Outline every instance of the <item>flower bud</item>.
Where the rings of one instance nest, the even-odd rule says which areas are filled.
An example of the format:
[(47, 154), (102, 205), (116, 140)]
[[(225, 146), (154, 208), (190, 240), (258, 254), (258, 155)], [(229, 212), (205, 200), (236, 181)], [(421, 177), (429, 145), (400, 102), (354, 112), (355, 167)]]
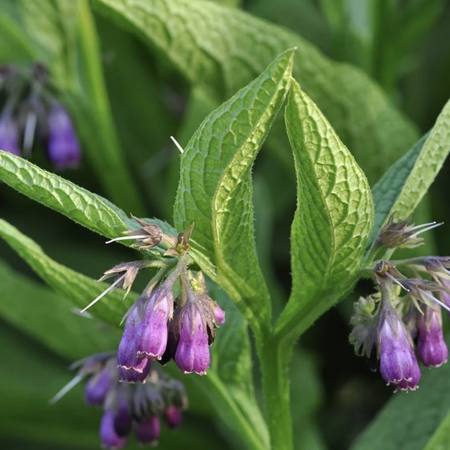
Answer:
[(213, 311), (213, 312), (217, 325), (222, 325), (225, 321), (225, 311), (216, 303), (214, 308)]
[(20, 156), (19, 141), (19, 135), (18, 126), (14, 120), (10, 115), (6, 114), (0, 117), (0, 150), (8, 152), (17, 156)]
[(80, 148), (72, 122), (67, 112), (61, 104), (54, 102), (51, 108), (48, 119), (48, 130), (49, 134), (48, 145), (48, 151), (49, 157), (53, 164), (59, 169), (76, 167), (80, 164), (81, 156)]
[(114, 421), (114, 412), (110, 410), (106, 410), (103, 415), (101, 420), (100, 431), (100, 438), (103, 446), (108, 449), (120, 449), (125, 446), (127, 441), (126, 437), (120, 437), (117, 432), (115, 428)]
[(116, 358), (111, 358), (101, 370), (90, 378), (85, 387), (85, 396), (87, 404), (100, 406), (103, 404), (108, 393), (112, 387), (117, 381), (117, 362)]
[(140, 421), (135, 422), (135, 431), (136, 437), (139, 443), (143, 444), (156, 445), (160, 435), (161, 430), (160, 427), (160, 422), (158, 416), (154, 415), (150, 415), (150, 416)]
[(440, 307), (433, 308), (425, 306), (424, 309), (424, 315), (420, 315), (418, 321), (419, 334), (417, 343), (419, 356), (424, 365), (428, 367), (439, 367), (447, 361), (448, 355), (448, 350), (443, 336), (442, 323), (442, 315)]
[(174, 405), (170, 405), (165, 409), (164, 414), (164, 418), (167, 425), (170, 429), (174, 429), (179, 427), (181, 425), (182, 421), (182, 411)]

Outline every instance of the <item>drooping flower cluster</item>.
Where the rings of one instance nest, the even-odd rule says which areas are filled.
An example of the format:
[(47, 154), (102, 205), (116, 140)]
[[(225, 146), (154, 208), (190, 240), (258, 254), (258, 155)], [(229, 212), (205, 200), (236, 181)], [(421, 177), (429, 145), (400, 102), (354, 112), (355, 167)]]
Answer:
[[(216, 328), (225, 322), (225, 314), (221, 307), (207, 295), (207, 288), (203, 274), (199, 271), (195, 276), (189, 269), (191, 259), (188, 252), (191, 228), (177, 236), (167, 235), (156, 225), (134, 218), (142, 228), (127, 232), (125, 236), (114, 239), (110, 242), (132, 238), (138, 248), (147, 250), (160, 244), (166, 247), (165, 251), (157, 260), (122, 263), (106, 272), (102, 280), (115, 276), (113, 284), (90, 304), (84, 311), (113, 289), (120, 287), (129, 290), (140, 269), (144, 267), (160, 267), (158, 271), (137, 300), (124, 317), (125, 325), (118, 351), (121, 380), (132, 382), (142, 381), (148, 377), (152, 359), (166, 365), (172, 358), (183, 373), (205, 374), (210, 364), (210, 354), (209, 347), (214, 341)], [(179, 295), (173, 295), (176, 289)]]
[[(415, 351), (416, 344), (418, 357), (425, 367), (439, 367), (448, 360), (448, 350), (443, 335), (441, 306), (450, 311), (450, 257), (422, 257), (394, 262), (380, 261), (376, 263), (373, 273), (379, 289), (376, 293), (366, 298), (361, 298), (354, 304), (355, 312), (351, 321), (354, 326), (349, 339), (354, 344), (357, 355), (368, 357), (372, 368), (376, 369), (378, 361), (381, 374), (387, 383), (393, 385), (396, 390), (415, 390), (419, 384), (421, 373)], [(427, 224), (421, 227), (408, 226), (409, 220), (395, 222), (392, 218), (382, 230), (378, 239), (378, 244), (389, 248), (402, 247), (412, 248), (420, 244), (418, 233), (434, 227), (437, 224)], [(420, 273), (426, 273), (432, 280), (421, 277)]]
[[(70, 117), (66, 110), (51, 93), (50, 79), (46, 69), (42, 64), (36, 63), (26, 69), (11, 65), (0, 66), (0, 149), (18, 156), (29, 156), (36, 140), (47, 149), (47, 154), (49, 159), (56, 168), (60, 169), (77, 167), (81, 160), (80, 146)], [(5, 98), (3, 108), (1, 104), (1, 98)]]
[(187, 399), (184, 387), (182, 383), (170, 377), (157, 367), (149, 368), (146, 378), (136, 385), (120, 382), (119, 370), (116, 353), (105, 353), (91, 356), (72, 365), (72, 369), (78, 369), (78, 373), (73, 381), (55, 396), (53, 402), (59, 399), (76, 383), (85, 378), (89, 377), (85, 387), (85, 400), (88, 405), (104, 407), (100, 427), (100, 437), (103, 447), (109, 449), (119, 449), (124, 447), (130, 434), (133, 430), (139, 443), (153, 445), (157, 444), (161, 431), (160, 420), (164, 419), (168, 427), (172, 429), (176, 428), (182, 423), (182, 413), (187, 407)]

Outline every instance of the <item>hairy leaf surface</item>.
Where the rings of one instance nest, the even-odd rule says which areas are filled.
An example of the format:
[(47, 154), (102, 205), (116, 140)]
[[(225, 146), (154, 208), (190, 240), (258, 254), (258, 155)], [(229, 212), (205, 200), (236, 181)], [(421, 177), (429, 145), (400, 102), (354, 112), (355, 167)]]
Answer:
[(373, 206), (369, 184), (363, 172), (314, 102), (302, 91), (297, 83), (293, 81), (285, 114), (288, 134), (294, 155), (298, 186), (298, 203), (292, 227), (291, 243), (293, 287), (291, 297), (277, 324), (277, 331), (297, 329), (303, 331), (348, 290), (360, 268), (365, 247), (373, 220)]
[(288, 51), (279, 56), (259, 77), (208, 116), (190, 140), (182, 156), (179, 187), (174, 210), (175, 224), (180, 230), (194, 223), (195, 227), (192, 237), (192, 254), (203, 270), (214, 280), (225, 289), (230, 297), (236, 304), (258, 337), (263, 329), (268, 327), (270, 316), (270, 299), (256, 256), (254, 238), (251, 173), (254, 160), (287, 93), (291, 72), (293, 51)]

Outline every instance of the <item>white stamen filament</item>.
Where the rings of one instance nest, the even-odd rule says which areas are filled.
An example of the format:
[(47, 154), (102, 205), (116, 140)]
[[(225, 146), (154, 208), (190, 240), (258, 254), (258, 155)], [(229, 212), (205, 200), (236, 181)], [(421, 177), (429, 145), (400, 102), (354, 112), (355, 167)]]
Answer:
[(420, 225), (419, 225), (410, 229), (409, 231), (412, 231), (419, 230), (410, 237), (412, 238), (417, 237), (418, 235), (422, 233), (438, 227), (444, 224), (442, 223), (444, 222), (439, 223), (435, 222), (432, 222)]
[(25, 155), (29, 156), (33, 143), (35, 132), (37, 120), (37, 116), (35, 112), (30, 112), (27, 116), (24, 133), (23, 146), (24, 151)]
[(76, 376), (67, 384), (51, 399), (49, 401), (50, 405), (55, 403), (59, 400), (68, 392), (80, 382), (84, 377), (84, 376), (80, 374)]
[(126, 274), (124, 274), (120, 277), (113, 283), (86, 307), (80, 311), (80, 314), (84, 313), (84, 312), (92, 306), (107, 294), (116, 288), (117, 285), (121, 282), (122, 282), (125, 277)]
[(182, 154), (184, 153), (184, 149), (181, 146), (173, 136), (170, 136), (170, 138), (174, 143), (177, 148), (180, 152)]
[(408, 292), (409, 292), (409, 289), (408, 289), (398, 280), (393, 276), (387, 272), (386, 273), (386, 274), (392, 281), (398, 285), (403, 289)]
[(429, 299), (437, 303), (442, 307), (448, 311), (449, 313), (450, 311), (450, 307), (449, 307), (435, 297), (431, 294), (428, 292), (424, 292), (425, 296)]
[(110, 243), (123, 240), (140, 239), (144, 239), (149, 237), (148, 233), (147, 235), (128, 236), (126, 236), (115, 238), (106, 242), (106, 244), (110, 244)]

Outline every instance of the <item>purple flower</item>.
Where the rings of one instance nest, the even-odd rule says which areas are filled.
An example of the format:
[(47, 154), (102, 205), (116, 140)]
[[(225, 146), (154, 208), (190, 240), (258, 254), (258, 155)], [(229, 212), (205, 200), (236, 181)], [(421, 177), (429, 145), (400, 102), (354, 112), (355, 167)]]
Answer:
[(148, 364), (147, 358), (139, 357), (137, 347), (137, 332), (142, 320), (140, 311), (143, 301), (141, 297), (133, 306), (129, 312), (126, 320), (124, 332), (119, 345), (117, 359), (118, 357), (118, 363), (120, 367), (128, 371), (135, 371), (143, 374)]
[(16, 123), (10, 115), (6, 114), (0, 117), (0, 149), (15, 155), (20, 156), (20, 151), (18, 142), (19, 140), (19, 136), (18, 127)]
[(152, 415), (140, 421), (135, 422), (135, 432), (137, 439), (141, 444), (145, 444), (156, 445), (157, 442), (160, 435), (160, 422), (158, 416)]
[(117, 381), (117, 362), (115, 358), (111, 358), (101, 371), (91, 377), (87, 383), (85, 389), (85, 396), (87, 404), (101, 406), (104, 402), (107, 395), (110, 390)]
[(80, 164), (81, 156), (80, 148), (72, 122), (68, 114), (61, 104), (54, 102), (51, 108), (48, 120), (48, 130), (49, 134), (48, 149), (50, 160), (54, 163), (57, 168), (65, 168), (76, 167)]
[(440, 307), (434, 308), (424, 306), (424, 315), (420, 315), (418, 322), (419, 331), (418, 342), (418, 353), (421, 360), (426, 367), (439, 367), (447, 361), (448, 355), (448, 350), (443, 336), (442, 323), (442, 315)]
[(420, 370), (415, 356), (411, 338), (402, 322), (399, 319), (394, 310), (390, 307), (381, 313), (378, 329), (378, 339), (380, 355), (380, 370), (381, 374), (388, 384), (393, 384), (398, 388), (402, 390), (416, 390), (420, 377)]
[(145, 383), (151, 369), (151, 361), (147, 358), (143, 358), (142, 361), (144, 361), (145, 365), (142, 369), (142, 371), (137, 371), (132, 369), (128, 370), (124, 369), (124, 368), (119, 366), (120, 381), (124, 381), (130, 383), (139, 383), (137, 382)]
[(174, 300), (172, 290), (172, 282), (168, 285), (164, 285), (160, 288), (156, 289), (153, 293), (145, 308), (144, 316), (137, 333), (137, 345), (138, 355), (160, 360), (165, 352), (167, 346), (168, 336), (168, 320), (172, 317)]
[(200, 309), (194, 301), (188, 301), (180, 310), (176, 325), (178, 337), (178, 342), (174, 359), (179, 368), (185, 373), (190, 373), (194, 372), (200, 375), (204, 375), (210, 363), (210, 357), (208, 339), (208, 330)]
[(115, 426), (115, 416), (113, 411), (106, 409), (102, 417), (100, 428), (100, 438), (103, 446), (109, 449), (120, 449), (125, 446), (127, 441), (126, 437), (120, 437), (117, 432)]
[(181, 425), (182, 421), (182, 410), (173, 405), (170, 405), (165, 409), (164, 414), (164, 418), (167, 425), (170, 429), (174, 429), (179, 427)]

